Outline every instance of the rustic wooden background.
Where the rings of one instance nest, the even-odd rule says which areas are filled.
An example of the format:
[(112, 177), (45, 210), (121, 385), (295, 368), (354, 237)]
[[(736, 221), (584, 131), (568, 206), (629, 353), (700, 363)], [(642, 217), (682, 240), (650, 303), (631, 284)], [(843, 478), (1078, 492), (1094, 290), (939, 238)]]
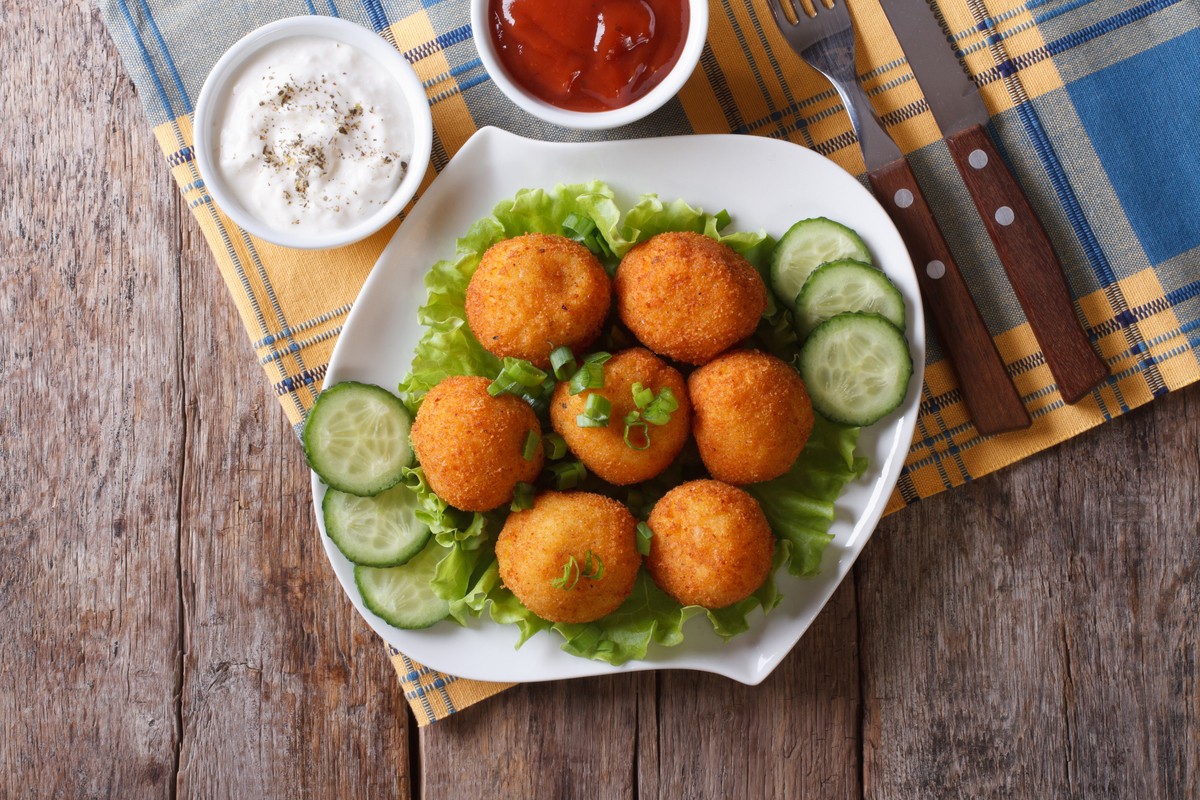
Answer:
[(0, 4), (0, 305), (0, 797), (589, 797), (614, 798), (1200, 797), (1200, 591), (1200, 389), (1179, 392), (1016, 467), (885, 519), (847, 582), (783, 666), (757, 689), (705, 675), (667, 672), (521, 687), (418, 733), (380, 645), (341, 594), (319, 547), (309, 499), (308, 474), (191, 216), (180, 201), (124, 70), (94, 8), (19, 0)]

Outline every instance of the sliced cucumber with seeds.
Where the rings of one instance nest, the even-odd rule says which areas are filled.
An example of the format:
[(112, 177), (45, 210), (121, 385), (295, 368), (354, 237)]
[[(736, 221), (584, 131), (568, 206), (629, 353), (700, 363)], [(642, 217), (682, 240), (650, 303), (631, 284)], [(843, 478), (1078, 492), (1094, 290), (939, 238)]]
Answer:
[(770, 272), (772, 287), (780, 300), (795, 311), (795, 301), (809, 275), (821, 264), (844, 259), (852, 259), (870, 264), (871, 258), (864, 242), (853, 230), (841, 224), (823, 217), (803, 220), (796, 223), (781, 237), (772, 256)]
[(379, 386), (348, 381), (324, 389), (308, 414), (302, 437), (305, 454), (310, 466), (326, 484), (341, 491), (360, 496), (373, 496), (397, 484), (403, 476), (403, 469), (413, 461), (409, 436), (411, 417), (399, 398)]
[(404, 629), (427, 628), (449, 615), (449, 602), (437, 596), (431, 586), (437, 566), (449, 551), (432, 539), (420, 552), (403, 566), (384, 568), (357, 566), (355, 570), (355, 581), (366, 607), (390, 625)]
[(905, 309), (902, 294), (880, 270), (859, 261), (844, 259), (820, 265), (807, 279), (796, 300), (795, 306), (797, 324), (802, 337), (807, 336), (816, 326), (840, 313), (851, 311), (864, 311), (881, 315), (902, 331), (905, 326)]
[(375, 567), (390, 567), (404, 564), (423, 549), (432, 534), (428, 526), (418, 520), (415, 513), (419, 502), (416, 493), (403, 484), (399, 484), (373, 497), (360, 497), (333, 489), (327, 489), (322, 505), (326, 533), (343, 554), (351, 561), (359, 565)]
[(886, 319), (876, 314), (850, 312), (837, 315), (815, 328), (801, 349), (799, 368), (815, 410), (832, 421), (860, 427), (872, 424), (894, 410), (903, 402), (913, 369), (906, 339), (899, 329)]

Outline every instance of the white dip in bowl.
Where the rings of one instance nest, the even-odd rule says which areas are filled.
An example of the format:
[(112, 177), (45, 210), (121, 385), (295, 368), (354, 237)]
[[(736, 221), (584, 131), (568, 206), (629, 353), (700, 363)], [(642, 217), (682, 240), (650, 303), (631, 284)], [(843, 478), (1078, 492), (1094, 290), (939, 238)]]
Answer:
[(201, 93), (196, 122), (197, 157), (205, 181), (218, 206), (250, 233), (280, 245), (305, 248), (335, 247), (369, 236), (397, 215), (412, 196), (428, 164), (432, 127), (424, 91), (404, 58), (376, 34), (358, 26), (326, 17), (300, 17), (273, 23), (241, 40), (218, 62)]

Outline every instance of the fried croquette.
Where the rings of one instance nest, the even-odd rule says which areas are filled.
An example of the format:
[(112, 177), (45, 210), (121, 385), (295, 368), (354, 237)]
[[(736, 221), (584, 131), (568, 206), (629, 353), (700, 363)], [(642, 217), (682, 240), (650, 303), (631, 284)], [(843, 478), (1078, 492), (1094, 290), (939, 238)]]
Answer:
[(725, 354), (693, 372), (688, 379), (688, 388), (694, 411), (693, 431), (702, 460), (714, 479), (737, 485), (760, 482), (783, 475), (792, 467), (811, 434), (814, 419), (812, 405), (802, 380), (795, 370), (782, 360), (759, 351), (745, 350)]
[(611, 305), (611, 281), (597, 258), (584, 246), (562, 236), (533, 233), (498, 242), (486, 251), (467, 288), (465, 306), (469, 326), (483, 347), (496, 356), (525, 359), (542, 368), (549, 367), (549, 355), (555, 347), (566, 346), (579, 353), (599, 336)]
[[(676, 457), (687, 441), (691, 425), (691, 407), (684, 380), (679, 372), (643, 348), (634, 348), (616, 353), (604, 366), (604, 387), (570, 396), (568, 382), (559, 382), (553, 395), (550, 409), (552, 426), (564, 439), (570, 449), (592, 473), (615, 485), (627, 485), (650, 479), (662, 472)], [(640, 448), (648, 437), (648, 447), (636, 449), (625, 441), (625, 418), (631, 412), (638, 409), (631, 389), (636, 382), (656, 394), (669, 387), (679, 405), (665, 425), (651, 425), (631, 431), (631, 443)], [(588, 395), (595, 393), (604, 396), (611, 404), (609, 423), (604, 427), (578, 427), (577, 416), (584, 413)]]
[[(488, 511), (511, 501), (517, 482), (534, 482), (544, 463), (540, 424), (532, 408), (522, 400), (512, 395), (490, 396), (487, 391), (490, 381), (483, 377), (453, 376), (442, 381), (425, 396), (411, 430), (412, 444), (432, 490), (450, 505), (466, 511)], [(523, 458), (524, 447), (531, 431), (537, 434), (538, 443), (532, 459)]]
[(497, 540), (496, 552), (501, 580), (528, 609), (538, 616), (553, 622), (574, 623), (591, 622), (616, 610), (631, 593), (641, 560), (636, 543), (636, 520), (623, 504), (592, 492), (550, 492), (539, 494), (530, 509), (510, 514)]
[(753, 333), (767, 305), (766, 285), (754, 267), (735, 251), (701, 234), (686, 232), (661, 233), (628, 251), (618, 268), (614, 282), (619, 318), (642, 343), (658, 354), (691, 364), (702, 365)]
[(764, 514), (756, 500), (743, 490), (718, 481), (699, 480), (682, 484), (668, 492), (654, 507), (648, 521), (653, 534), (645, 563), (652, 578), (661, 589), (684, 605), (696, 605), (711, 609), (722, 608), (745, 599), (761, 586), (769, 574), (774, 554), (775, 539)]

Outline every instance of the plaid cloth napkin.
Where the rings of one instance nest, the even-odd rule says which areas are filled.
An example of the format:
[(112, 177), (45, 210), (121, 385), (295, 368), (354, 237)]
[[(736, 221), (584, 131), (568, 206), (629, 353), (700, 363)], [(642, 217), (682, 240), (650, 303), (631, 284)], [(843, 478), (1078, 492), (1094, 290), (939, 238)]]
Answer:
[[(1200, 164), (1193, 141), (1200, 122), (1200, 5), (1194, 0), (986, 0), (987, 17), (973, 16), (966, 0), (938, 0), (992, 115), (991, 128), (1049, 232), (1095, 346), (1110, 365), (1113, 377), (1073, 407), (1064, 404), (912, 74), (875, 0), (847, 0), (863, 34), (859, 65), (863, 82), (917, 172), (1035, 424), (1026, 431), (986, 439), (973, 428), (937, 342), (931, 342), (917, 434), (888, 512), (983, 475), (1078, 434), (1200, 377), (1196, 348), (1200, 334)], [(604, 134), (570, 132), (540, 122), (515, 109), (490, 81), (475, 51), (466, 0), (101, 0), (102, 13), (135, 83), (173, 174), (207, 238), (273, 390), (297, 430), (318, 393), (337, 336), (355, 296), (395, 226), (364, 242), (334, 251), (302, 253), (269, 245), (236, 228), (214, 205), (192, 158), (191, 112), (200, 88), (214, 61), (243, 34), (273, 19), (300, 14), (335, 14), (374, 29), (403, 51), (424, 82), (432, 109), (435, 139), (429, 182), (478, 127), (491, 124), (537, 139), (566, 140), (727, 132), (783, 138), (818, 151), (858, 176), (865, 169), (835, 92), (789, 50), (773, 26), (764, 0), (711, 0), (709, 37), (698, 68), (676, 99), (642, 123)], [(428, 724), (506, 688), (437, 673), (395, 652), (392, 661), (420, 725)]]

